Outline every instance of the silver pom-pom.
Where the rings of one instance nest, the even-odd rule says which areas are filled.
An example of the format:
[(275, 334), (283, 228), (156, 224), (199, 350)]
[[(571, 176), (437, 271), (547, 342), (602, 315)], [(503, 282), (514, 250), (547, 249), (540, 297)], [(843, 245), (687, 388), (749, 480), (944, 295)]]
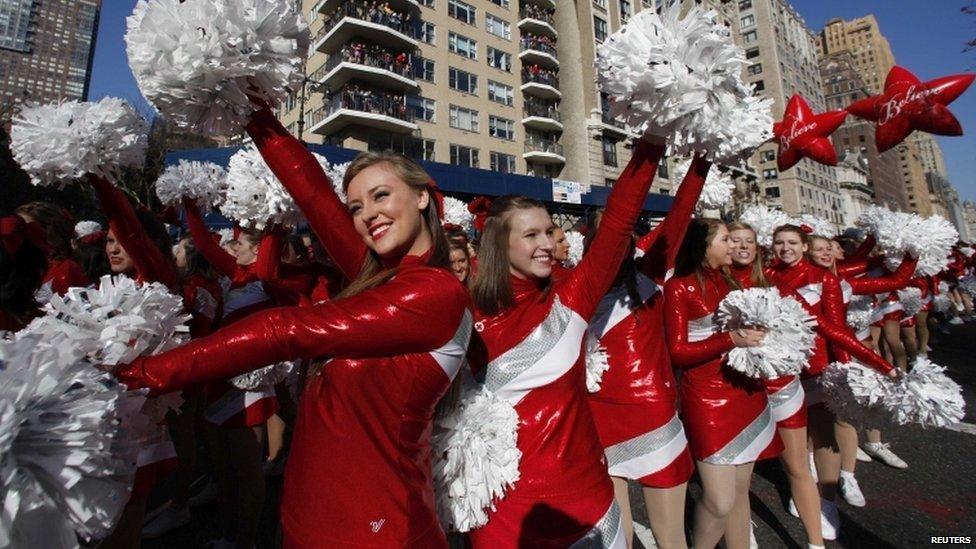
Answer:
[(793, 224), (810, 227), (813, 235), (821, 236), (829, 239), (834, 238), (837, 234), (837, 226), (828, 221), (808, 213), (804, 213), (794, 220)]
[(446, 196), (444, 198), (444, 213), (443, 218), (445, 223), (450, 223), (462, 228), (465, 233), (470, 233), (473, 229), (473, 223), (474, 217), (472, 213), (468, 211), (467, 204), (455, 198)]
[(166, 117), (184, 129), (207, 135), (236, 134), (246, 125), (255, 109), (251, 96), (274, 106), (303, 85), (303, 62), (307, 55), (311, 37), (305, 22), (290, 0), (140, 0), (127, 22), (126, 43), (129, 62), (143, 95)]
[(121, 419), (139, 408), (145, 397), (128, 391), (107, 373), (94, 368), (69, 347), (49, 345), (40, 335), (30, 335), (13, 342), (0, 342), (0, 499), (2, 506), (0, 525), (0, 547), (79, 547), (77, 535), (86, 540), (104, 537), (110, 532), (128, 500), (135, 461), (125, 459), (119, 448), (124, 441), (118, 425)]
[[(934, 312), (941, 313), (946, 313), (951, 309), (952, 305), (951, 299), (947, 295), (943, 294), (940, 294), (933, 297), (933, 308)], [(976, 287), (973, 289), (976, 290)]]
[(632, 127), (668, 138), (669, 154), (686, 155), (697, 152), (728, 162), (745, 157), (770, 138), (772, 129), (771, 100), (754, 96), (752, 87), (743, 81), (741, 75), (748, 63), (743, 49), (735, 45), (729, 30), (716, 22), (716, 12), (693, 7), (681, 18), (681, 3), (674, 3), (662, 9), (660, 16), (653, 10), (642, 10), (598, 47), (596, 63), (600, 87), (610, 96), (610, 116), (621, 117)]
[(203, 213), (220, 206), (226, 191), (226, 170), (217, 163), (181, 160), (177, 164), (167, 167), (155, 184), (156, 193), (162, 203), (167, 206), (179, 206), (183, 197), (192, 198)]
[(294, 362), (286, 361), (261, 368), (241, 375), (231, 379), (230, 383), (237, 388), (246, 391), (252, 391), (264, 387), (271, 387), (285, 380), (294, 369)]
[(793, 297), (781, 297), (776, 288), (750, 288), (730, 292), (719, 305), (716, 315), (717, 321), (724, 331), (731, 331), (742, 328), (760, 328), (766, 332), (762, 344), (757, 347), (736, 347), (728, 353), (727, 363), (731, 368), (753, 378), (772, 378), (799, 373), (812, 354), (815, 340), (814, 331), (815, 321)]
[(346, 162), (339, 164), (330, 164), (326, 170), (326, 174), (329, 178), (332, 184), (334, 190), (344, 204), (348, 200), (343, 187), (346, 170), (352, 162)]
[[(717, 209), (723, 207), (732, 200), (735, 184), (727, 174), (718, 170), (715, 166), (711, 166), (697, 203), (699, 208), (708, 209)], [(676, 166), (674, 172), (673, 181), (679, 182), (675, 190), (679, 188), (691, 165), (691, 160), (686, 160)]]
[(16, 161), (30, 176), (32, 184), (40, 186), (62, 186), (90, 174), (116, 180), (123, 168), (141, 168), (145, 161), (148, 140), (146, 123), (126, 101), (114, 98), (105, 98), (96, 102), (67, 101), (58, 103), (24, 107), (11, 125), (11, 151)]
[(576, 231), (566, 231), (565, 234), (569, 249), (567, 259), (563, 261), (563, 266), (567, 268), (572, 268), (578, 265), (582, 259), (584, 252), (584, 235)]
[(971, 275), (967, 275), (959, 280), (958, 286), (959, 290), (968, 294), (972, 298), (976, 298), (976, 276)]
[(949, 262), (948, 257), (953, 245), (958, 241), (959, 236), (955, 227), (946, 219), (938, 215), (920, 220), (913, 243), (913, 252), (919, 257), (916, 269), (916, 275), (935, 276), (945, 269)]
[(224, 228), (217, 231), (219, 238), (219, 245), (223, 246), (234, 240), (234, 233), (233, 229), (229, 228)]
[(887, 425), (889, 415), (882, 403), (891, 399), (891, 394), (895, 386), (892, 381), (873, 369), (858, 362), (839, 363), (835, 362), (830, 364), (820, 377), (820, 383), (823, 390), (828, 408), (841, 418), (850, 423), (868, 428), (879, 428)]
[(749, 225), (755, 230), (756, 234), (757, 242), (760, 246), (768, 248), (772, 246), (773, 234), (776, 228), (782, 225), (792, 223), (792, 219), (785, 213), (780, 210), (770, 209), (761, 205), (752, 205), (745, 208), (740, 217), (740, 221)]
[(899, 300), (906, 318), (910, 318), (916, 316), (923, 306), (921, 295), (921, 289), (914, 287), (908, 287), (897, 291)]
[(81, 238), (103, 230), (101, 224), (95, 221), (85, 220), (77, 223), (74, 228), (74, 231), (77, 238)]
[(856, 334), (871, 325), (871, 319), (874, 309), (874, 304), (871, 296), (853, 296), (847, 308), (846, 322)]
[(36, 335), (79, 350), (93, 363), (108, 366), (129, 363), (139, 356), (156, 354), (183, 344), (188, 338), (187, 322), (190, 317), (183, 312), (182, 298), (173, 294), (161, 283), (139, 284), (132, 279), (121, 275), (114, 277), (107, 275), (101, 278), (98, 288), (71, 288), (65, 296), (54, 296), (45, 307), (45, 315), (32, 321), (18, 336)]
[(605, 347), (600, 344), (599, 340), (588, 333), (587, 337), (586, 358), (586, 383), (588, 392), (593, 393), (600, 391), (603, 376), (610, 367), (609, 360)]

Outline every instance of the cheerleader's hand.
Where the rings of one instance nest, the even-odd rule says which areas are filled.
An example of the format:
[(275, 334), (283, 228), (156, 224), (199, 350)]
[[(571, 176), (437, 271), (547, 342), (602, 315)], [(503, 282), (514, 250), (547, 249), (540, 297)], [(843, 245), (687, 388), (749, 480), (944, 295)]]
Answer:
[(896, 367), (892, 369), (885, 375), (890, 378), (894, 380), (896, 380), (902, 377), (902, 371), (898, 368)]
[(749, 328), (740, 328), (730, 332), (731, 337), (736, 347), (757, 347), (761, 345), (766, 333), (762, 330)]

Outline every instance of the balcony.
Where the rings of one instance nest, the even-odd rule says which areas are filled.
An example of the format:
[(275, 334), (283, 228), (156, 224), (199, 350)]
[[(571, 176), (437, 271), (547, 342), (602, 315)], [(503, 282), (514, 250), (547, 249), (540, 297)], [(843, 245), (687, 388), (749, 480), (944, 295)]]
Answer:
[(522, 7), (519, 13), (520, 19), (517, 25), (523, 33), (529, 33), (539, 35), (546, 35), (556, 39), (558, 35), (554, 25), (554, 20), (551, 11), (532, 5)]
[(561, 93), (558, 88), (559, 86), (559, 80), (554, 70), (545, 69), (536, 65), (524, 67), (522, 73), (522, 79), (523, 83), (520, 89), (524, 93), (545, 99), (557, 99), (561, 98)]
[(418, 130), (412, 114), (407, 108), (402, 95), (380, 92), (361, 88), (354, 86), (347, 86), (331, 95), (324, 105), (312, 113), (310, 119), (310, 132), (328, 136), (349, 125), (363, 126), (393, 133), (408, 134)]
[(532, 162), (540, 164), (561, 164), (565, 163), (565, 159), (562, 145), (554, 141), (534, 139), (528, 139), (525, 143), (523, 158), (528, 162)]
[(536, 65), (550, 69), (559, 69), (559, 64), (557, 57), (557, 52), (555, 43), (555, 39), (545, 36), (525, 35), (521, 38), (520, 45), (520, 52), (519, 57), (522, 61), (524, 65)]
[(556, 5), (555, 0), (522, 0), (521, 5), (530, 5), (540, 7), (544, 9), (555, 9)]
[(412, 56), (404, 53), (393, 53), (376, 46), (359, 43), (348, 44), (329, 57), (326, 63), (311, 75), (311, 80), (324, 86), (332, 92), (344, 87), (351, 79), (385, 88), (401, 91), (415, 90), (418, 86), (412, 75)]
[(563, 125), (561, 122), (561, 115), (554, 104), (550, 105), (542, 103), (526, 102), (523, 111), (523, 117), (522, 121), (523, 125), (529, 128), (547, 132), (559, 132), (563, 131)]
[[(396, 11), (407, 12), (419, 9), (420, 5), (416, 0), (389, 0), (385, 1)], [(328, 14), (335, 10), (343, 0), (320, 0), (314, 9), (319, 13)], [(364, 10), (362, 19), (369, 19), (369, 12), (366, 2), (361, 2), (360, 10)]]
[(363, 6), (364, 2), (345, 2), (337, 3), (336, 8), (328, 14), (322, 28), (317, 32), (314, 41), (314, 50), (331, 55), (355, 37), (364, 38), (375, 44), (397, 51), (412, 52), (418, 48), (418, 41), (413, 37), (417, 35), (417, 29), (411, 16), (402, 12), (393, 12), (363, 13), (368, 11)]
[(623, 139), (631, 137), (635, 135), (628, 127), (626, 124), (609, 116), (608, 112), (603, 112), (601, 119), (604, 135), (611, 137), (615, 135)]

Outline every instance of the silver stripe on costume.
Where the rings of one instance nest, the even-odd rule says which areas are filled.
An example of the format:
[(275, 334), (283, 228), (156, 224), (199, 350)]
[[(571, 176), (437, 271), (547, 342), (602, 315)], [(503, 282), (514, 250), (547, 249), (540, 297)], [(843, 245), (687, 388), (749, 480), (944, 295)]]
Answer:
[[(597, 523), (586, 535), (569, 546), (572, 549), (611, 549), (621, 545), (618, 540), (624, 537), (619, 535), (621, 527), (621, 513), (617, 502), (613, 501), (611, 506), (605, 514)], [(625, 543), (622, 547), (626, 547)]]
[(843, 296), (843, 302), (846, 304), (850, 302), (853, 297), (853, 289), (847, 280), (841, 279), (840, 284)]
[(676, 414), (668, 423), (651, 431), (605, 448), (605, 453), (609, 468), (614, 466), (660, 449), (683, 432), (683, 425)]
[(799, 378), (794, 378), (790, 383), (781, 389), (773, 393), (768, 395), (769, 403), (772, 408), (775, 408), (784, 404), (802, 390), (802, 386)]
[(778, 422), (785, 420), (791, 417), (804, 407), (805, 403), (805, 396), (800, 378), (796, 377), (789, 384), (778, 391), (768, 395), (768, 400), (774, 420)]
[(737, 464), (740, 457), (766, 430), (772, 428), (773, 420), (768, 404), (763, 411), (744, 429), (722, 448), (703, 460), (707, 463), (721, 465)]
[(469, 310), (465, 310), (459, 325), (452, 339), (439, 348), (430, 352), (431, 356), (440, 366), (448, 377), (453, 380), (464, 361), (467, 348), (470, 340), (473, 324), (472, 314)]
[(710, 337), (719, 331), (718, 325), (714, 321), (713, 315), (710, 315), (689, 321), (688, 324), (688, 341), (693, 342), (702, 341)]
[(636, 304), (629, 294), (625, 285), (616, 286), (602, 298), (590, 322), (588, 331), (598, 339), (600, 339), (620, 322), (629, 316), (633, 310), (646, 301), (661, 289), (655, 282), (645, 275), (638, 273), (636, 277), (636, 289), (641, 302)]
[(806, 285), (800, 288), (797, 291), (809, 305), (814, 305), (820, 301), (822, 293), (822, 284), (818, 283)]
[(568, 326), (574, 312), (562, 304), (557, 296), (554, 301), (552, 308), (547, 316), (524, 340), (489, 363), (486, 372), (485, 387), (490, 391), (495, 392), (535, 364), (551, 350)]

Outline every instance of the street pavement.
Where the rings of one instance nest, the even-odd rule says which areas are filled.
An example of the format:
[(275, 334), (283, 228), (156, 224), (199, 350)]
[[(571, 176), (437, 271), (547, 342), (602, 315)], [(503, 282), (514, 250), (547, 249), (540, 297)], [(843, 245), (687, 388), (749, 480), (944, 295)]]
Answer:
[[(948, 368), (950, 376), (963, 386), (967, 407), (965, 422), (954, 430), (925, 430), (912, 428), (884, 434), (884, 439), (891, 444), (891, 449), (909, 464), (908, 470), (897, 470), (876, 462), (858, 464), (856, 474), (867, 501), (867, 507), (856, 508), (840, 502), (842, 525), (839, 540), (827, 543), (827, 548), (913, 548), (933, 545), (933, 537), (968, 537), (968, 543), (940, 544), (947, 546), (973, 546), (976, 542), (976, 323), (950, 327), (951, 333), (936, 341), (929, 359)], [(777, 460), (758, 463), (752, 484), (751, 499), (755, 535), (760, 548), (806, 548), (806, 541), (800, 521), (785, 511), (789, 496), (785, 475)], [(196, 548), (216, 536), (216, 503), (194, 509), (192, 522), (158, 539), (143, 542), (145, 549)], [(277, 511), (281, 477), (268, 480), (268, 503), (261, 521), (259, 548), (277, 547)], [(634, 548), (653, 547), (639, 486), (631, 485), (636, 535)], [(701, 494), (694, 478), (689, 489), (690, 500)], [(161, 504), (166, 492), (164, 484), (161, 495), (151, 502), (150, 508)]]

